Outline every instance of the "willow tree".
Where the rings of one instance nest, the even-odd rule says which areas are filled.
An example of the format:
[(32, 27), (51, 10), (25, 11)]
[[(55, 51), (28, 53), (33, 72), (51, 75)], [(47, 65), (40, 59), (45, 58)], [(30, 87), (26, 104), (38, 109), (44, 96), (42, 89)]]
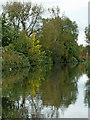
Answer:
[(40, 35), (40, 41), (43, 47), (46, 51), (48, 50), (51, 55), (52, 58), (54, 62), (67, 62), (72, 56), (76, 57), (77, 42), (78, 32), (78, 27), (75, 21), (74, 22), (72, 21), (68, 18), (64, 16), (62, 17), (59, 16), (59, 9), (58, 7), (55, 9), (49, 9), (49, 11), (51, 14), (51, 18), (43, 19), (43, 23), (41, 31), (39, 37)]

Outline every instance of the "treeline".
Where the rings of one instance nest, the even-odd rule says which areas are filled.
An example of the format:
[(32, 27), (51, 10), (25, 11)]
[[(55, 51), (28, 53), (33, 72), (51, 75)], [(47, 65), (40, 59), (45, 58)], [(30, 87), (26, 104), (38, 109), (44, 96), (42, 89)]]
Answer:
[(45, 13), (44, 14), (45, 10), (42, 7), (36, 4), (32, 4), (31, 2), (26, 3), (16, 2), (10, 2), (3, 6), (2, 19), (2, 41), (3, 57), (2, 61), (3, 65), (3, 69), (10, 68), (12, 68), (11, 69), (37, 65), (41, 65), (51, 63), (64, 63), (79, 62), (83, 61), (87, 59), (87, 55), (82, 54), (87, 53), (87, 49), (82, 46), (78, 46), (77, 40), (78, 38), (78, 27), (75, 21), (72, 21), (67, 17), (63, 15), (60, 18), (60, 11), (59, 7), (55, 8), (48, 9), (48, 17), (43, 17)]

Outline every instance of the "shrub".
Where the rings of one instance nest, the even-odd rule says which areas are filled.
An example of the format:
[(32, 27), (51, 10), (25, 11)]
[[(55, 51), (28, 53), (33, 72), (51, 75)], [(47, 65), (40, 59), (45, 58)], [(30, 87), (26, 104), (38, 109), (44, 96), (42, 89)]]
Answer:
[(74, 57), (73, 57), (68, 61), (72, 63), (74, 62), (78, 62), (78, 60)]
[(13, 44), (10, 43), (9, 45), (2, 48), (4, 51), (14, 51), (14, 47)]
[(13, 43), (15, 50), (16, 50), (21, 53), (23, 53), (27, 58), (28, 56), (29, 61), (31, 65), (40, 65), (43, 60), (45, 59), (46, 55), (45, 51), (44, 51), (40, 48), (43, 46), (40, 45), (40, 41), (36, 39), (34, 34), (31, 34), (33, 35), (29, 38), (26, 34), (24, 30), (20, 35), (18, 39), (13, 42)]
[(26, 67), (30, 67), (29, 61), (27, 57), (26, 58), (24, 54), (17, 53), (19, 52), (11, 51), (6, 51), (2, 53), (2, 70), (6, 70), (9, 69), (9, 70), (22, 68)]

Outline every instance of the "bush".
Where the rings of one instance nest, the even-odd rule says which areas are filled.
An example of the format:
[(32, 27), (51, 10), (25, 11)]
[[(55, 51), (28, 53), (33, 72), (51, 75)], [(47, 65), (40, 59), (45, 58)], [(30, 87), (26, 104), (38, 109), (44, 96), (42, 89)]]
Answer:
[(10, 43), (9, 45), (2, 48), (4, 51), (14, 51), (14, 47), (13, 44)]
[(29, 61), (31, 65), (40, 65), (43, 60), (46, 56), (44, 55), (46, 54), (45, 51), (44, 51), (40, 48), (43, 46), (40, 45), (40, 41), (36, 39), (34, 34), (32, 34), (32, 36), (30, 38), (27, 36), (25, 31), (23, 31), (20, 35), (18, 39), (13, 42), (13, 43), (15, 50), (21, 53), (23, 53), (27, 58), (28, 56)]
[(71, 63), (78, 62), (78, 60), (74, 57), (73, 57), (68, 61)]
[(24, 54), (21, 54), (15, 51), (4, 51), (2, 54), (2, 70), (7, 70), (8, 69), (9, 70), (22, 68), (26, 67), (30, 67), (29, 61), (27, 57), (26, 58)]

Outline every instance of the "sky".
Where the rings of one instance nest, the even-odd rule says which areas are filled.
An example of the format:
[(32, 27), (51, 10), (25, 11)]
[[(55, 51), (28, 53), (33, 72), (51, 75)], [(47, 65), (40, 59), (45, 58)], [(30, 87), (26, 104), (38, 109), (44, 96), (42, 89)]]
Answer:
[[(72, 21), (76, 21), (76, 22), (78, 26), (79, 31), (78, 42), (79, 45), (82, 44), (85, 46), (86, 44), (85, 40), (85, 36), (84, 31), (86, 26), (88, 26), (88, 3), (90, 0), (16, 0), (17, 1), (21, 1), (22, 3), (22, 1), (26, 2), (30, 1), (29, 2), (31, 1), (32, 3), (36, 3), (43, 6), (45, 8), (47, 8), (59, 6), (61, 13), (62, 15), (64, 12), (65, 16), (69, 17)], [(7, 0), (2, 0), (0, 0), (0, 5), (5, 4)], [(8, 0), (9, 1), (13, 1), (15, 0)]]

